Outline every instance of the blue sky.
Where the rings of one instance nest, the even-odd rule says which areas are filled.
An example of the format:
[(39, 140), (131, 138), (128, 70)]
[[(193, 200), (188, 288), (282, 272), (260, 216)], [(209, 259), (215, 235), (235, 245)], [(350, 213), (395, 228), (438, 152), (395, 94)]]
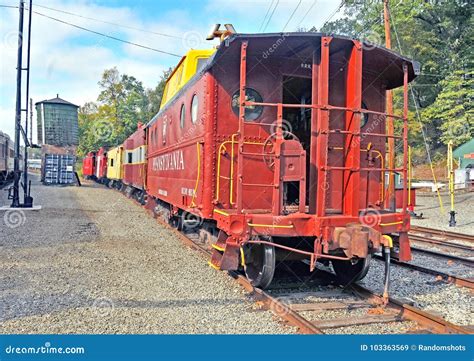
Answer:
[[(182, 55), (190, 48), (210, 48), (217, 42), (206, 42), (205, 37), (214, 23), (232, 23), (238, 32), (246, 33), (261, 32), (280, 32), (290, 19), (286, 31), (293, 31), (299, 28), (319, 27), (338, 6), (339, 0), (226, 0), (185, 0), (135, 1), (120, 0), (88, 1), (33, 0), (33, 8), (40, 13), (96, 31), (154, 48)], [(154, 87), (164, 69), (177, 64), (178, 58), (107, 39), (35, 14), (33, 22), (30, 93), (34, 102), (55, 97), (58, 92), (60, 97), (79, 105), (96, 100), (99, 91), (97, 83), (104, 69), (116, 66), (120, 72), (134, 76), (143, 82), (146, 87)], [(14, 121), (16, 65), (16, 45), (18, 9), (0, 8), (0, 129), (13, 137)], [(40, 7), (45, 6), (83, 16), (79, 17)], [(1, 0), (1, 5), (17, 5), (19, 1)], [(123, 25), (123, 27), (83, 18), (87, 17)], [(273, 15), (268, 23), (263, 21), (269, 8)], [(167, 34), (173, 37), (161, 36), (150, 32)], [(135, 30), (142, 29), (148, 32)]]

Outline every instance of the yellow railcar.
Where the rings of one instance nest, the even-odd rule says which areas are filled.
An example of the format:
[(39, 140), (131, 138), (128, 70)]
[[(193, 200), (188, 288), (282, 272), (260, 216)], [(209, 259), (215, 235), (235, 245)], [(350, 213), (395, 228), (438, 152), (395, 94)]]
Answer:
[(190, 50), (181, 60), (167, 80), (163, 94), (161, 105), (162, 108), (191, 78), (195, 74), (204, 67), (208, 59), (215, 53), (216, 49), (212, 48), (213, 49), (195, 50)]
[(107, 153), (107, 178), (111, 180), (122, 180), (123, 174), (123, 147), (119, 146), (109, 150)]

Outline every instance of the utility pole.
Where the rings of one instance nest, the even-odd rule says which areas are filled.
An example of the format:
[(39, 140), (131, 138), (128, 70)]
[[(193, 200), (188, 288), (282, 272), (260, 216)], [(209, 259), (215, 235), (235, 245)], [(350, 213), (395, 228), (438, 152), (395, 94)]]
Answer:
[[(386, 133), (388, 136), (388, 169), (395, 169), (395, 141), (393, 137), (394, 133), (394, 117), (386, 117)], [(387, 49), (391, 49), (390, 14), (389, 9), (389, 0), (384, 0), (384, 17), (385, 39), (385, 46)], [(391, 170), (389, 173), (389, 179), (387, 192), (388, 204), (389, 209), (396, 211), (395, 192), (395, 173)], [(386, 90), (386, 113), (393, 115), (393, 95), (391, 90)]]
[(20, 143), (21, 121), (21, 93), (22, 61), (22, 53), (23, 49), (22, 45), (23, 41), (23, 29), (24, 1), (20, 0), (19, 5), (19, 16), (18, 39), (17, 64), (17, 79), (16, 100), (15, 123), (15, 146), (14, 169), (14, 178), (12, 202), (11, 207), (20, 208), (19, 195), (19, 190), (21, 173), (20, 168)]
[[(23, 207), (31, 207), (33, 200), (30, 195), (30, 185), (28, 182), (28, 147), (32, 145), (28, 140), (28, 123), (29, 97), (30, 68), (30, 58), (31, 36), (32, 12), (32, 0), (30, 0), (29, 3), (28, 35), (27, 58), (26, 72), (26, 94), (25, 101), (26, 105), (25, 114), (25, 127), (24, 142), (25, 146), (24, 153), (23, 183), (24, 202)], [(30, 131), (32, 134), (32, 126)]]
[(30, 134), (29, 141), (30, 145), (33, 145), (33, 102), (32, 98), (29, 99), (30, 103), (29, 102), (30, 110), (30, 131), (29, 136)]
[[(20, 0), (19, 5), (18, 47), (17, 56), (17, 80), (15, 118), (15, 138), (14, 177), (14, 182), (9, 192), (9, 199), (12, 199), (11, 208), (31, 208), (33, 204), (33, 200), (30, 194), (30, 187), (28, 183), (28, 175), (27, 168), (28, 152), (27, 148), (31, 145), (28, 139), (28, 112), (29, 90), (30, 51), (31, 28), (32, 14), (32, 0), (29, 1), (28, 45), (27, 50), (27, 68), (22, 68), (23, 61), (22, 57), (23, 51), (23, 39), (24, 10), (25, 0)], [(20, 181), (21, 177), (20, 162), (20, 154), (21, 150), (20, 145), (20, 134), (23, 134), (24, 148), (24, 159), (23, 180), (22, 185), (24, 196), (24, 203), (20, 205)], [(27, 70), (26, 87), (26, 108), (22, 109), (21, 93), (22, 81), (22, 71)], [(26, 111), (25, 125), (23, 129), (21, 120), (22, 116), (22, 111)]]

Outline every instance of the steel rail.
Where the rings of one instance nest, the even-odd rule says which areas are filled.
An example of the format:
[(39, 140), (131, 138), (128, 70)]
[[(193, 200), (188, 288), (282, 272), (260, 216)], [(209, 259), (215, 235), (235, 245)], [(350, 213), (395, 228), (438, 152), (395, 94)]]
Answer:
[[(310, 321), (288, 305), (269, 294), (263, 290), (253, 286), (247, 278), (235, 271), (228, 271), (228, 274), (238, 282), (238, 284), (251, 294), (277, 316), (284, 320), (289, 324), (298, 328), (299, 333), (308, 334), (324, 334), (325, 332), (314, 323)], [(444, 319), (412, 306), (406, 304), (390, 297), (387, 307), (400, 311), (401, 320), (408, 320), (413, 321), (422, 326), (439, 333), (447, 333), (470, 334), (474, 332), (466, 327), (455, 325)], [(150, 214), (162, 225), (175, 233), (183, 242), (187, 246), (198, 251), (207, 257), (211, 254), (209, 250), (199, 245), (184, 233), (173, 227), (160, 217), (155, 214), (152, 209), (144, 207), (146, 211)], [(377, 304), (383, 305), (383, 297), (370, 290), (356, 284), (350, 286), (353, 291), (362, 296), (363, 299), (372, 300)], [(140, 203), (133, 198), (129, 197), (134, 201), (141, 205)], [(119, 189), (118, 191), (123, 194)]]
[(411, 250), (420, 253), (436, 257), (437, 258), (441, 258), (446, 259), (450, 261), (461, 263), (466, 265), (472, 267), (474, 266), (474, 260), (472, 259), (444, 253), (439, 252), (422, 248), (415, 247), (411, 246)]
[[(474, 289), (474, 279), (461, 277), (425, 267), (411, 263), (403, 262), (393, 258), (392, 257), (391, 262), (401, 267), (440, 277), (446, 282), (455, 284), (456, 286), (465, 287), (470, 289)], [(381, 260), (384, 258), (378, 255), (373, 255), (374, 258)]]
[(439, 236), (445, 237), (445, 238), (449, 237), (455, 239), (472, 242), (474, 242), (474, 236), (472, 235), (443, 230), (426, 227), (420, 226), (411, 225), (411, 231)]
[(409, 233), (409, 239), (416, 242), (427, 243), (450, 248), (465, 251), (474, 251), (474, 247), (451, 242), (436, 239), (411, 233)]
[[(470, 328), (457, 325), (450, 322), (440, 317), (415, 307), (407, 304), (400, 300), (389, 298), (389, 305), (399, 310), (405, 318), (423, 326), (438, 333), (470, 334), (474, 333)], [(373, 298), (379, 302), (383, 302), (383, 296), (376, 293), (358, 284), (354, 284), (350, 286), (356, 292), (366, 296), (368, 298)]]

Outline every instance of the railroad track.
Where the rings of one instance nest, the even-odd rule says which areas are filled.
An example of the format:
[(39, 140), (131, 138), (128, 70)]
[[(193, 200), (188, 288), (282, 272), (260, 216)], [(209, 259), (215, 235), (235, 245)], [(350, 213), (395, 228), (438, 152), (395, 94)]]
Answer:
[[(417, 327), (409, 329), (406, 333), (440, 333), (473, 334), (472, 330), (468, 328), (454, 324), (436, 315), (431, 314), (408, 304), (402, 301), (390, 298), (385, 306), (383, 297), (360, 285), (354, 284), (345, 288), (338, 287), (326, 292), (310, 291), (303, 293), (297, 293), (293, 287), (284, 287), (286, 294), (274, 294), (252, 286), (245, 276), (237, 272), (228, 271), (229, 275), (237, 281), (239, 285), (249, 292), (260, 305), (270, 310), (277, 316), (288, 324), (297, 328), (299, 333), (310, 334), (324, 334), (331, 330), (350, 326), (413, 321)], [(196, 242), (197, 234), (186, 234), (169, 225), (166, 221), (155, 215), (150, 209), (146, 210), (164, 226), (172, 230), (185, 244), (210, 258), (210, 251)], [(367, 309), (367, 314), (361, 317), (347, 317), (313, 321), (307, 314), (326, 312), (332, 310), (345, 310), (350, 311), (355, 309)], [(323, 297), (324, 301), (314, 302), (305, 300), (309, 297), (321, 299)], [(332, 273), (328, 277), (335, 277)]]
[(446, 249), (451, 249), (455, 251), (474, 251), (474, 247), (469, 245), (461, 244), (450, 241), (435, 239), (426, 236), (415, 234), (409, 233), (409, 237), (411, 241), (434, 245)]
[[(438, 259), (445, 260), (453, 264), (461, 264), (467, 267), (474, 267), (474, 246), (467, 244), (456, 243), (456, 241), (471, 242), (474, 244), (474, 236), (448, 231), (418, 226), (411, 226), (409, 237), (414, 243), (434, 245), (446, 252), (441, 252), (430, 249), (417, 247), (412, 245), (411, 248), (414, 254), (420, 254)], [(441, 278), (445, 281), (453, 283), (458, 286), (474, 289), (474, 280), (471, 278), (462, 277), (451, 273), (443, 272), (439, 270), (418, 265), (413, 263), (401, 262), (394, 258), (393, 263), (402, 267), (434, 275)], [(463, 257), (452, 253), (452, 252), (463, 254)]]
[[(408, 333), (444, 333), (471, 334), (472, 330), (454, 324), (436, 315), (431, 314), (408, 304), (400, 300), (390, 298), (388, 304), (384, 305), (383, 297), (360, 285), (354, 284), (346, 288), (338, 288), (327, 291), (316, 291), (298, 292), (299, 283), (293, 287), (277, 286), (277, 289), (283, 288), (285, 292), (276, 294), (253, 287), (244, 275), (231, 271), (228, 274), (233, 278), (260, 303), (279, 317), (290, 324), (297, 327), (300, 333), (311, 334), (325, 334), (330, 330), (352, 326), (412, 321), (417, 324), (417, 328), (411, 328)], [(360, 317), (346, 317), (315, 321), (301, 313), (317, 313), (334, 310), (345, 310), (350, 311), (358, 308), (367, 310), (367, 314)], [(194, 237), (190, 237), (174, 228), (170, 227), (173, 231), (177, 233), (184, 243), (209, 257), (211, 253), (193, 240)], [(304, 300), (308, 297), (326, 299), (321, 302), (308, 302)], [(322, 271), (325, 276), (336, 277), (331, 273)], [(157, 217), (162, 225), (169, 227), (167, 223)]]
[[(391, 258), (391, 262), (396, 265), (404, 268), (413, 270), (432, 275), (437, 277), (441, 280), (446, 282), (455, 284), (456, 286), (465, 287), (470, 289), (474, 289), (474, 279), (470, 278), (467, 278), (448, 273), (433, 269), (418, 265), (413, 263), (403, 262), (395, 258)], [(383, 261), (383, 257), (378, 255), (374, 255), (373, 257), (382, 261)]]
[[(451, 246), (456, 243), (448, 241), (457, 240), (464, 241), (474, 243), (474, 236), (450, 231), (446, 231), (427, 227), (417, 226), (411, 225), (409, 234), (410, 238), (414, 237), (418, 240), (423, 241), (429, 243)], [(442, 240), (437, 239), (433, 239), (433, 237), (441, 237)], [(471, 247), (472, 251), (472, 245), (467, 247)]]

